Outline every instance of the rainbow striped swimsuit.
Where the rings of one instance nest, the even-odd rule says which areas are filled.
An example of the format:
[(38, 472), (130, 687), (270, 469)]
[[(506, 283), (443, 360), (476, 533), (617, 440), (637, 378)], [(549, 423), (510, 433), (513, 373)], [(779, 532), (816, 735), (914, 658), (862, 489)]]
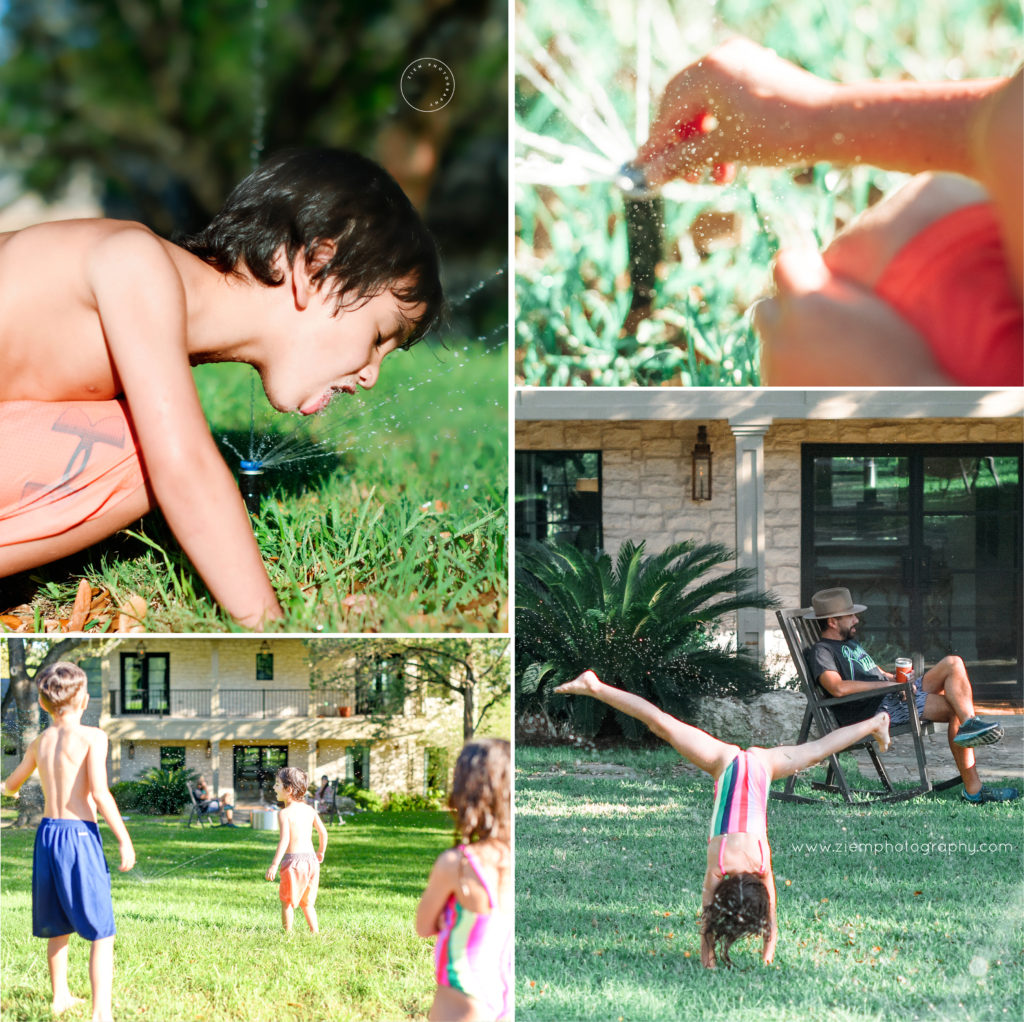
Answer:
[(435, 975), (438, 985), (453, 988), (485, 1005), (494, 1018), (503, 1019), (511, 1015), (512, 935), (512, 914), (495, 911), (496, 896), (468, 847), (460, 844), (460, 850), (487, 894), (491, 911), (487, 914), (477, 913), (460, 905), (454, 894), (450, 895), (443, 912), (444, 922), (435, 945)]
[(766, 838), (766, 813), (770, 782), (767, 769), (761, 759), (747, 751), (740, 751), (717, 779), (709, 840), (716, 835), (735, 833), (747, 833)]

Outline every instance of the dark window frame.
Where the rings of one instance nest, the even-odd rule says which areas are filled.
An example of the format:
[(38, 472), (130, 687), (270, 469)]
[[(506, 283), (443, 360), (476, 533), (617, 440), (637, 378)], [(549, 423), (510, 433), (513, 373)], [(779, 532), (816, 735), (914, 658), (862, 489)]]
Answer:
[[(516, 493), (515, 512), (515, 535), (517, 540), (540, 541), (558, 539), (592, 552), (603, 550), (603, 451), (599, 449), (562, 450), (517, 450), (515, 464)], [(581, 490), (570, 484), (570, 468), (576, 469), (573, 481), (595, 478), (581, 462), (586, 457), (596, 458), (597, 491)], [(567, 508), (566, 514), (560, 517), (552, 517), (551, 503)], [(550, 502), (543, 496), (552, 486), (561, 493)], [(560, 482), (545, 481), (546, 470), (556, 477), (560, 469), (562, 478)], [(574, 494), (577, 508), (572, 507)]]

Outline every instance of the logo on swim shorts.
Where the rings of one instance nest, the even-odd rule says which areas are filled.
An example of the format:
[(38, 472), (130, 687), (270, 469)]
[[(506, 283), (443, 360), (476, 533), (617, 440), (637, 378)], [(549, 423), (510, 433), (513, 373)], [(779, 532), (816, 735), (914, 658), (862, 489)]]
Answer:
[(449, 67), (443, 62), (435, 58), (423, 57), (413, 61), (404, 69), (400, 81), (400, 90), (403, 98), (408, 105), (419, 112), (431, 113), (440, 110), (449, 103), (454, 93), (454, 77)]

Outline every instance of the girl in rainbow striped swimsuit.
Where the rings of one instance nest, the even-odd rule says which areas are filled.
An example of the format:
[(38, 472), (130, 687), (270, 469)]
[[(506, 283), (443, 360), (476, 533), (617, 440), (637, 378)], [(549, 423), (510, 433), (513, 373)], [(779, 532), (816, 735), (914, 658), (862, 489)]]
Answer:
[(889, 717), (884, 713), (837, 730), (820, 739), (797, 746), (739, 749), (667, 714), (643, 698), (603, 683), (592, 670), (586, 672), (553, 690), (562, 695), (589, 695), (640, 721), (715, 780), (715, 794), (702, 895), (701, 960), (706, 967), (715, 968), (718, 955), (726, 966), (730, 966), (729, 947), (742, 936), (755, 935), (763, 937), (763, 961), (771, 964), (777, 939), (776, 894), (766, 827), (766, 811), (770, 783), (814, 765), (871, 735), (885, 752), (889, 745)]
[(487, 738), (466, 743), (456, 763), (449, 805), (455, 821), (456, 845), (437, 858), (417, 910), (416, 931), (422, 937), (438, 936), (435, 949), (435, 975), (438, 986), (428, 1018), (433, 1022), (480, 1022), (511, 1018), (513, 929), (511, 849), (511, 769), (510, 742)]

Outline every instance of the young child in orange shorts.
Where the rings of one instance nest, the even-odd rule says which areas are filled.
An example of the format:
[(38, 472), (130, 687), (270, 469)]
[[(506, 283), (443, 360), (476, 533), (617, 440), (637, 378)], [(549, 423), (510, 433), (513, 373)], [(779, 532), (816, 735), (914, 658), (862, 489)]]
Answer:
[[(309, 784), (308, 777), (300, 768), (286, 767), (278, 771), (274, 791), (286, 804), (278, 814), (280, 837), (273, 861), (266, 873), (266, 880), (273, 881), (279, 867), (281, 872), (279, 890), (283, 926), (287, 933), (292, 929), (295, 906), (301, 907), (310, 929), (314, 934), (319, 932), (318, 919), (315, 907), (319, 884), (320, 865), (323, 860), (328, 841), (327, 831), (315, 809), (304, 801)], [(312, 833), (315, 826), (319, 839), (319, 849), (314, 851)]]
[(253, 627), (282, 616), (238, 489), (210, 433), (191, 374), (191, 366), (214, 361), (245, 361), (258, 371), (270, 403), (279, 411), (315, 414), (336, 395), (374, 387), (384, 356), (423, 337), (442, 306), (436, 247), (411, 203), (384, 169), (354, 152), (323, 149), (285, 152), (272, 157), (235, 188), (208, 228), (173, 245), (140, 224), (104, 219), (48, 223), (0, 235), (0, 519), (0, 578), (85, 549), (158, 505), (178, 540), (215, 599), (242, 624)]
[[(855, 220), (822, 254), (814, 247), (781, 249), (775, 264), (776, 295), (756, 305), (753, 322), (762, 340), (762, 383), (793, 386), (894, 385), (1020, 386), (1024, 381), (1024, 158), (1024, 74), (998, 79), (938, 82), (876, 81), (842, 84), (822, 80), (749, 40), (737, 36), (676, 75), (667, 87), (649, 137), (636, 160), (650, 186), (678, 176), (694, 181), (723, 161), (782, 167), (825, 161), (838, 165), (863, 163), (919, 176)], [(676, 128), (706, 114), (714, 130), (679, 136)]]

